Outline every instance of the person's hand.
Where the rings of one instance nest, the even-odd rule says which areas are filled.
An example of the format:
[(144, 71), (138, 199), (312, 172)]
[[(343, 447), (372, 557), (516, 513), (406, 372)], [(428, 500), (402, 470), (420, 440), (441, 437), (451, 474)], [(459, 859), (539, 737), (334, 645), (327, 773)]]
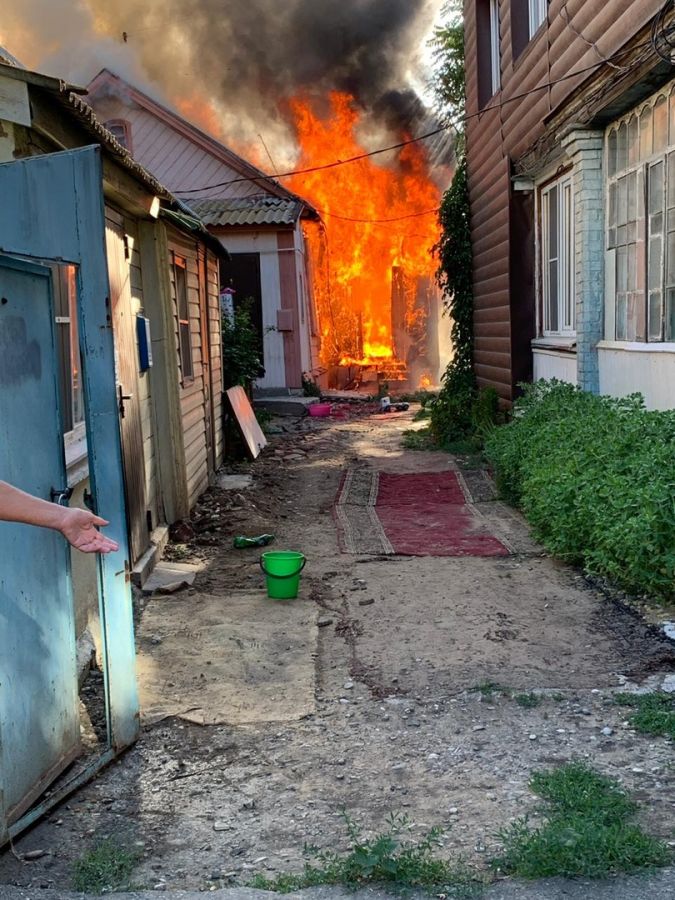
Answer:
[(106, 526), (109, 522), (87, 510), (76, 508), (63, 508), (61, 521), (59, 529), (73, 547), (84, 553), (106, 553), (120, 549), (118, 544), (98, 531), (97, 526)]

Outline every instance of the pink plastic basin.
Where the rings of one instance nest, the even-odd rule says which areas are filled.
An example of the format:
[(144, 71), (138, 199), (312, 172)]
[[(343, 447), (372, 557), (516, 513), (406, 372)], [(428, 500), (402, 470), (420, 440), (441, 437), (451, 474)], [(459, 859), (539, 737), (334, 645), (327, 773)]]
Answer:
[(317, 417), (329, 417), (331, 410), (331, 404), (325, 403), (316, 403), (308, 407), (309, 412), (310, 416)]

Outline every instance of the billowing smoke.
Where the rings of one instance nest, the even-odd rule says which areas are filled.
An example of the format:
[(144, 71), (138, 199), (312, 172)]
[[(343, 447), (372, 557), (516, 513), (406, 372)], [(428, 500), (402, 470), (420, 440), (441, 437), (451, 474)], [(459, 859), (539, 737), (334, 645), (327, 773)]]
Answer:
[(381, 138), (381, 128), (400, 134), (402, 130), (419, 131), (430, 126), (429, 111), (412, 87), (425, 81), (420, 56), (423, 41), (439, 11), (441, 0), (115, 0), (5, 0), (0, 28), (0, 42), (19, 57), (28, 53), (27, 64), (73, 80), (87, 81), (104, 65), (123, 75), (166, 101), (208, 99), (223, 125), (223, 135), (237, 133), (243, 142), (251, 142), (261, 131), (277, 147), (289, 138), (284, 100), (299, 94), (322, 98), (332, 89), (349, 91), (368, 114), (374, 140)]

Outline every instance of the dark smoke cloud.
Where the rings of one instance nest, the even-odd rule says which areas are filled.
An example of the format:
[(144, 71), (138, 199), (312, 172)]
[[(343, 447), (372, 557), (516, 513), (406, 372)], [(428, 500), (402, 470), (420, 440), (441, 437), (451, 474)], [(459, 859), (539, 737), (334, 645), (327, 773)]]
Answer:
[[(71, 69), (57, 74), (93, 77), (91, 61), (98, 56), (99, 68), (107, 64), (124, 77), (137, 76), (139, 67), (167, 98), (195, 95), (211, 97), (224, 118), (227, 131), (238, 128), (245, 140), (260, 132), (279, 138), (288, 133), (284, 101), (298, 93), (321, 98), (333, 89), (349, 91), (368, 114), (393, 132), (418, 131), (429, 124), (429, 111), (410, 87), (410, 79), (420, 75), (419, 47), (439, 12), (442, 0), (115, 0), (9, 0), (10, 9), (18, 19), (23, 9), (30, 9), (33, 29), (40, 29), (36, 6), (49, 10), (49, 20), (60, 19), (60, 43), (53, 57), (53, 63)], [(134, 61), (126, 70), (119, 60), (125, 53)], [(42, 36), (53, 49), (54, 32)], [(88, 72), (77, 73), (79, 61), (87, 64)]]

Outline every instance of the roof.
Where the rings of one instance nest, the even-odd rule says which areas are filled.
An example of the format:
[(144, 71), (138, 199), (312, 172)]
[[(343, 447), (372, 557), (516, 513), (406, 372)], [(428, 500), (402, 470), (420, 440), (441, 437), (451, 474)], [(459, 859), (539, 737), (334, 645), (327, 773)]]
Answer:
[(212, 226), (286, 225), (294, 225), (305, 209), (305, 204), (298, 199), (285, 199), (263, 194), (251, 197), (226, 199), (188, 200), (188, 205), (205, 224)]
[(87, 94), (87, 88), (70, 83), (58, 78), (31, 71), (23, 67), (16, 58), (0, 47), (0, 73), (16, 80), (25, 82), (30, 85), (61, 93)]
[(101, 144), (117, 163), (127, 170), (154, 195), (158, 196), (172, 207), (174, 211), (173, 221), (177, 225), (200, 235), (213, 251), (223, 257), (228, 255), (224, 247), (208, 233), (204, 224), (197, 219), (181, 200), (177, 198), (134, 159), (126, 148), (121, 145), (114, 136), (98, 119), (93, 110), (78, 93), (86, 93), (86, 89), (77, 87), (61, 80), (29, 71), (6, 59), (9, 55), (0, 47), (0, 74), (22, 81), (48, 92), (70, 117), (75, 119), (87, 134), (97, 143)]
[(103, 68), (89, 84), (88, 89), (90, 96), (95, 97), (98, 92), (117, 88), (121, 95), (151, 113), (212, 155), (266, 192), (281, 199), (292, 200), (302, 205), (313, 216), (317, 215), (309, 203), (301, 197), (282, 186), (279, 182), (179, 115), (155, 100), (110, 70)]
[(183, 230), (188, 230), (198, 235), (216, 255), (223, 259), (230, 260), (230, 255), (225, 246), (213, 235), (207, 230), (205, 221), (200, 218), (195, 217), (189, 209), (179, 201), (180, 210), (175, 210), (164, 208), (160, 209), (160, 215)]

